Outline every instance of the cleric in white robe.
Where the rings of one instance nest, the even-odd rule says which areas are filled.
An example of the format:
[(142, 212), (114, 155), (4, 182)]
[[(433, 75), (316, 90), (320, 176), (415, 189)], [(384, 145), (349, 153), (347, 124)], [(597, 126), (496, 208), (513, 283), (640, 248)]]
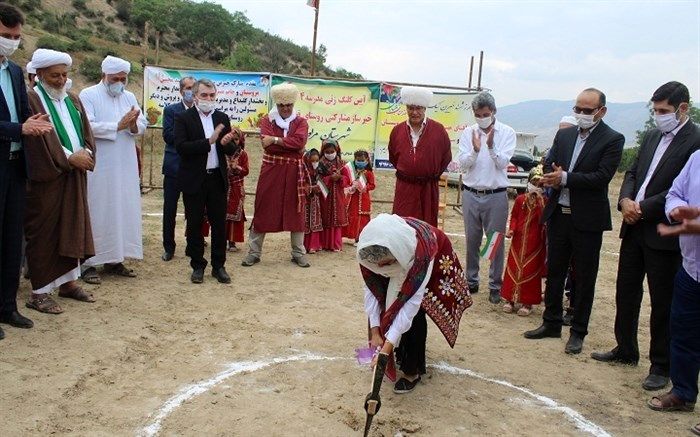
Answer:
[(97, 84), (81, 91), (80, 96), (90, 123), (100, 155), (93, 172), (88, 175), (88, 197), (96, 255), (86, 261), (82, 276), (87, 283), (100, 283), (101, 280), (94, 266), (105, 264), (105, 271), (128, 277), (137, 275), (122, 263), (126, 258), (143, 259), (140, 185), (135, 140), (145, 132), (147, 122), (133, 93), (126, 90), (130, 68), (130, 62), (108, 55), (102, 63), (102, 80)]

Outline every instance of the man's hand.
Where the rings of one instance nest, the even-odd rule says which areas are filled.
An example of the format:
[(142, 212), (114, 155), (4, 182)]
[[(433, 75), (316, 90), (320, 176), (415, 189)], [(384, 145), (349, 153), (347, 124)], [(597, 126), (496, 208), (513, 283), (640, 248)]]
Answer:
[(620, 205), (623, 218), (624, 222), (628, 224), (634, 224), (641, 219), (642, 215), (641, 207), (639, 203), (628, 198), (626, 198), (621, 201)]
[(53, 130), (53, 126), (49, 119), (48, 114), (37, 114), (28, 118), (21, 126), (22, 135), (33, 136), (40, 136)]
[(215, 128), (213, 133), (212, 134), (209, 139), (209, 144), (215, 144), (224, 128), (224, 124), (218, 124)]
[(662, 223), (657, 226), (657, 230), (660, 236), (678, 236), (684, 234), (700, 234), (700, 220), (696, 219), (683, 219), (680, 225), (669, 226)]
[(691, 220), (700, 217), (700, 207), (686, 206), (675, 207), (670, 213), (669, 216), (675, 221), (679, 222), (685, 219)]
[(379, 348), (383, 346), (384, 342), (384, 341), (381, 337), (379, 329), (379, 327), (374, 327), (370, 329), (371, 336), (370, 343), (371, 347), (375, 348)]
[(549, 173), (544, 174), (540, 181), (541, 185), (545, 187), (549, 187), (556, 188), (561, 185), (563, 171), (561, 167), (556, 165), (556, 163), (552, 163), (552, 167), (553, 171)]
[(481, 145), (481, 142), (480, 137), (476, 129), (472, 130), (472, 140), (473, 150), (477, 153), (479, 153)]
[(341, 173), (340, 175), (340, 170), (336, 170), (330, 177), (332, 181), (337, 181), (341, 179), (342, 177)]
[(271, 145), (276, 144), (277, 140), (276, 142), (277, 137), (273, 136), (263, 135), (261, 135), (261, 141), (264, 149)]
[(126, 113), (120, 120), (118, 123), (117, 130), (119, 131), (129, 128), (133, 133), (134, 128), (138, 129), (136, 123), (138, 117), (140, 113), (139, 109), (132, 106), (131, 110)]
[(68, 157), (69, 164), (73, 167), (85, 171), (92, 171), (94, 168), (94, 161), (92, 157), (88, 151), (84, 149), (79, 151), (72, 154)]
[(514, 234), (514, 233), (513, 229), (508, 229), (508, 230), (505, 235), (507, 239), (508, 238), (512, 238)]
[(495, 130), (492, 126), (490, 131), (487, 136), (487, 140), (486, 141), (488, 148), (492, 150), (494, 146), (494, 136)]

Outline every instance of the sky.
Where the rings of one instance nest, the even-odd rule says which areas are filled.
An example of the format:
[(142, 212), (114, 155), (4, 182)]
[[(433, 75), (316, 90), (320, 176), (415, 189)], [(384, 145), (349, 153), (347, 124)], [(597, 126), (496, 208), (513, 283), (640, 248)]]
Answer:
[[(654, 90), (666, 81), (677, 80), (687, 85), (695, 102), (700, 102), (700, 0), (616, 1), (543, 0), (539, 1), (379, 0), (321, 0), (318, 29), (318, 44), (324, 44), (328, 51), (327, 64), (362, 74), (366, 79), (436, 85), (467, 86), (470, 57), (475, 57), (473, 86), (476, 82), (479, 51), (484, 50), (482, 86), (492, 89), (498, 106), (540, 99), (573, 100), (581, 89), (593, 86), (605, 92), (609, 101), (619, 103), (648, 101)], [(306, 46), (312, 46), (314, 11), (304, 0), (214, 0), (229, 10), (244, 12), (254, 26)]]

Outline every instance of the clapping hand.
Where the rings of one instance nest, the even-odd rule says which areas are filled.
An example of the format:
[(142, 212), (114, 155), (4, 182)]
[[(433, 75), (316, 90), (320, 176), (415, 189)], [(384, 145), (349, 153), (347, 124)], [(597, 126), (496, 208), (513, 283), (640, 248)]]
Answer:
[(128, 128), (132, 131), (137, 128), (136, 122), (140, 113), (140, 109), (132, 106), (131, 110), (126, 113), (120, 120), (118, 123), (117, 130), (120, 131)]
[(473, 150), (477, 153), (479, 153), (481, 147), (481, 143), (480, 136), (475, 128), (473, 131), (472, 129), (472, 140)]
[(493, 149), (494, 145), (494, 138), (495, 130), (492, 126), (487, 136), (487, 138), (486, 143), (489, 149)]
[(562, 167), (557, 165), (553, 162), (551, 166), (554, 171), (544, 174), (540, 181), (542, 186), (547, 187), (557, 188), (561, 185), (563, 172)]
[(38, 114), (31, 116), (21, 125), (22, 135), (35, 136), (40, 136), (53, 130), (53, 126), (49, 118), (48, 114)]
[(215, 144), (224, 128), (224, 124), (218, 124), (215, 128), (213, 133), (212, 134), (209, 138), (209, 144)]

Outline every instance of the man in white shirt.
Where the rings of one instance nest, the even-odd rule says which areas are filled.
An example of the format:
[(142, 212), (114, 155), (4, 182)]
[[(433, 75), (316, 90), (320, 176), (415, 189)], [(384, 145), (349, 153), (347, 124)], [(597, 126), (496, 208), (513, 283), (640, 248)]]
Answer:
[[(472, 107), (477, 123), (466, 128), (461, 135), (459, 143), (459, 161), (463, 174), (462, 194), (463, 198), (463, 215), (467, 244), (467, 265), (466, 272), (470, 293), (477, 293), (479, 286), (479, 268), (480, 248), (484, 234), (488, 235), (493, 232), (505, 233), (508, 214), (508, 205), (507, 190), (508, 184), (507, 169), (516, 146), (516, 135), (512, 128), (498, 121), (495, 116), (497, 110), (494, 97), (485, 91), (478, 94), (472, 102)], [(489, 302), (499, 304), (504, 264), (504, 249), (502, 243), (497, 249), (489, 267)]]

